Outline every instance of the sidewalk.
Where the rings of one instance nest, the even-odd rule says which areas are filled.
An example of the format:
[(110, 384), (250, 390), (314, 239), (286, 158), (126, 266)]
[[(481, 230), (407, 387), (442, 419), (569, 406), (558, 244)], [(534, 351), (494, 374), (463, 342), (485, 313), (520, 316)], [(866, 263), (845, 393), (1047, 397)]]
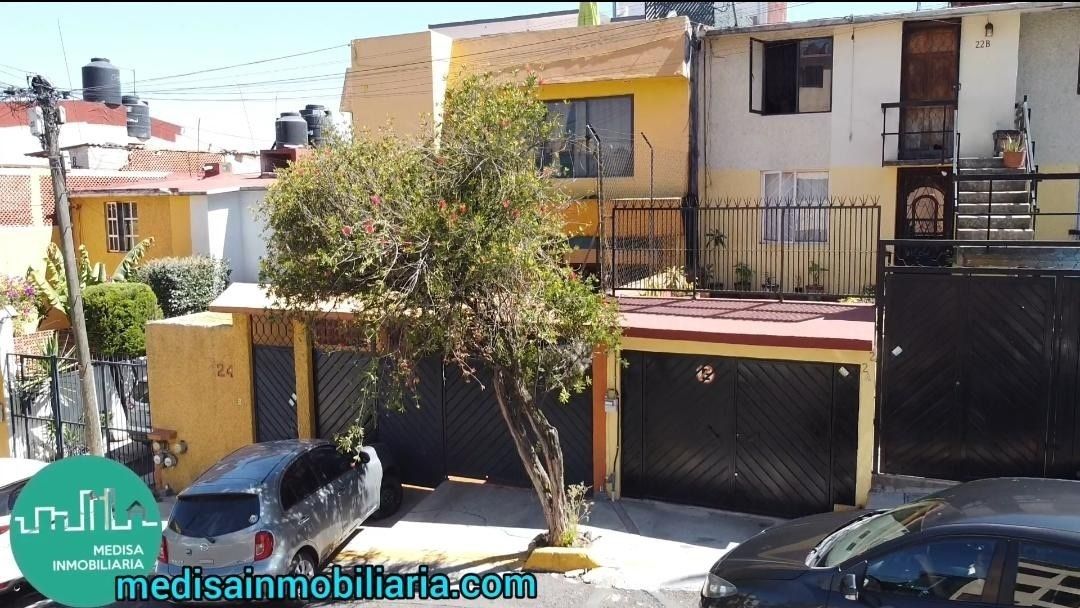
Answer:
[[(382, 566), (391, 571), (410, 571), (423, 564), (456, 577), (468, 572), (500, 571), (521, 568), (535, 538), (545, 530), (543, 517), (532, 490), (448, 480), (426, 495), (411, 491), (409, 498), (415, 506), (404, 505), (398, 519), (366, 526), (346, 544), (335, 561), (344, 564), (363, 563)], [(692, 507), (627, 499), (615, 502), (602, 497), (594, 500), (592, 514), (584, 529), (593, 539), (591, 553), (603, 567), (581, 574), (582, 580), (624, 589), (698, 589), (711, 563), (740, 542), (779, 520)]]

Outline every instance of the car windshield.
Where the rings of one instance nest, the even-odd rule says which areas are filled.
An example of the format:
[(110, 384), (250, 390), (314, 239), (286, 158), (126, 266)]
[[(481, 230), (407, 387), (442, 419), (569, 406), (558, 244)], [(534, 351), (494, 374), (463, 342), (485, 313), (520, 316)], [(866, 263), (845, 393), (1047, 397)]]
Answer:
[(885, 542), (904, 535), (920, 531), (926, 516), (942, 505), (939, 501), (929, 500), (901, 506), (854, 522), (826, 539), (819, 547), (819, 553), (816, 565), (828, 567), (836, 566)]
[(256, 523), (260, 516), (258, 496), (254, 494), (239, 493), (231, 494), (199, 495), (179, 498), (172, 512), (169, 525), (170, 529), (183, 536), (211, 538), (244, 529)]

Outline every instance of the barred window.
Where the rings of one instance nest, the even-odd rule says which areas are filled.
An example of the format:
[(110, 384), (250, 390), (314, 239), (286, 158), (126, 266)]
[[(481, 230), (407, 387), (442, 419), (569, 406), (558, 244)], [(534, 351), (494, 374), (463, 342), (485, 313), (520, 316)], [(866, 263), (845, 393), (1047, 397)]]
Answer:
[(813, 208), (828, 206), (828, 172), (781, 172), (763, 172), (762, 192), (766, 207), (763, 220), (763, 241), (806, 242), (828, 242), (829, 215), (827, 210)]
[(133, 202), (106, 202), (107, 251), (111, 252), (127, 252), (133, 248), (138, 238), (138, 225), (137, 204)]

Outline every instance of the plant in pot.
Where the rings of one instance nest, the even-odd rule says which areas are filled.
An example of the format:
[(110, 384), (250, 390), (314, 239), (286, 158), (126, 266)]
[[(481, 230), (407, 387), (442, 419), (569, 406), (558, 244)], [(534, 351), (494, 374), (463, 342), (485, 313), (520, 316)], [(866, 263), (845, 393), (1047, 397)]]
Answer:
[[(725, 249), (726, 245), (726, 234), (718, 230), (713, 230), (705, 231), (704, 247), (707, 254), (715, 250)], [(719, 291), (724, 289), (724, 282), (715, 280), (714, 265), (710, 263), (704, 265), (704, 269), (700, 278), (699, 284), (704, 286), (713, 291)]]
[(1024, 165), (1025, 157), (1025, 145), (1023, 137), (1016, 137), (1008, 136), (1003, 145), (1002, 160), (1004, 167), (1012, 169), (1019, 169)]
[(734, 266), (736, 278), (734, 286), (737, 291), (750, 291), (754, 272), (752, 268), (745, 262), (740, 262)]
[(815, 293), (820, 294), (825, 292), (825, 288), (822, 281), (822, 275), (829, 270), (816, 261), (812, 261), (808, 267), (809, 282), (805, 287), (807, 293)]
[(778, 293), (780, 290), (780, 286), (774, 277), (770, 275), (766, 275), (764, 281), (761, 286), (763, 291), (774, 293)]

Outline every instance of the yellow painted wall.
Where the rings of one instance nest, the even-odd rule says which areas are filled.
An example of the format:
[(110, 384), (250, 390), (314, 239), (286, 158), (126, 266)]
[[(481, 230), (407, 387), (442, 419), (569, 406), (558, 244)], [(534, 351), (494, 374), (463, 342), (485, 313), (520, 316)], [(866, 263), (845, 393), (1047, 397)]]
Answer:
[[(696, 354), (727, 357), (830, 363), (858, 366), (860, 377), (856, 479), (856, 503), (865, 506), (871, 486), (874, 460), (874, 427), (876, 378), (874, 353), (863, 351), (813, 349), (708, 343), (676, 340), (624, 337), (621, 346), (622, 350), (683, 354)], [(614, 486), (606, 489), (616, 497), (621, 496), (621, 464), (619, 460), (620, 428), (618, 413), (608, 412), (606, 417), (607, 453), (606, 462), (614, 463)], [(620, 354), (613, 354), (608, 356), (608, 388), (614, 388), (623, 393), (618, 381), (622, 374), (618, 362)]]
[[(853, 211), (830, 214), (829, 241), (822, 243), (789, 243), (787, 249), (796, 252), (785, 261), (783, 286), (799, 286), (809, 281), (808, 263), (800, 263), (797, 268), (789, 260), (816, 261), (830, 270), (821, 277), (826, 289), (858, 294), (863, 287), (876, 283), (876, 259), (873, 254), (877, 239), (872, 212)], [(754, 287), (763, 282), (767, 273), (779, 277), (780, 258), (777, 246), (761, 242), (764, 218), (759, 212), (706, 212), (699, 226), (701, 242), (706, 242), (705, 234), (718, 229), (727, 236), (726, 247), (704, 257), (718, 260), (712, 271), (715, 280), (723, 282), (726, 289), (732, 289), (735, 279), (733, 265), (744, 260), (755, 272)], [(893, 239), (896, 210), (896, 167), (833, 167), (824, 169), (807, 166), (806, 171), (827, 171), (829, 175), (829, 193), (831, 197), (866, 198), (868, 205), (875, 201), (880, 209), (880, 238)], [(712, 204), (726, 206), (739, 203), (724, 202), (724, 199), (756, 200), (763, 196), (761, 170), (715, 170), (708, 173), (707, 199)], [(725, 225), (720, 223), (721, 217), (729, 222)]]
[(155, 428), (177, 431), (177, 439), (187, 441), (188, 452), (180, 456), (177, 466), (164, 470), (164, 481), (177, 491), (186, 487), (200, 474), (223, 456), (254, 441), (253, 393), (249, 317), (243, 314), (203, 312), (149, 323), (147, 329), (147, 352), (151, 407)]
[[(1080, 180), (1063, 180), (1051, 181), (1047, 180), (1040, 183), (1038, 187), (1038, 202), (1040, 213), (1060, 213), (1075, 214), (1079, 211), (1080, 199)], [(1036, 240), (1074, 240), (1068, 234), (1068, 230), (1078, 228), (1077, 215), (1052, 217), (1048, 216), (1040, 216), (1036, 225)], [(1046, 173), (1080, 172), (1080, 164), (1040, 166), (1039, 172)]]
[(106, 203), (112, 201), (135, 202), (138, 206), (138, 239), (154, 237), (155, 243), (148, 253), (148, 258), (188, 255), (192, 254), (190, 196), (136, 196), (118, 195), (107, 197), (72, 197), (73, 221), (76, 245), (85, 244), (92, 262), (103, 262), (110, 273), (123, 258), (125, 252), (107, 252)]
[(43, 268), (45, 256), (50, 242), (58, 241), (59, 231), (53, 226), (1, 226), (0, 231), (0, 274), (23, 276), (29, 267), (39, 270)]

